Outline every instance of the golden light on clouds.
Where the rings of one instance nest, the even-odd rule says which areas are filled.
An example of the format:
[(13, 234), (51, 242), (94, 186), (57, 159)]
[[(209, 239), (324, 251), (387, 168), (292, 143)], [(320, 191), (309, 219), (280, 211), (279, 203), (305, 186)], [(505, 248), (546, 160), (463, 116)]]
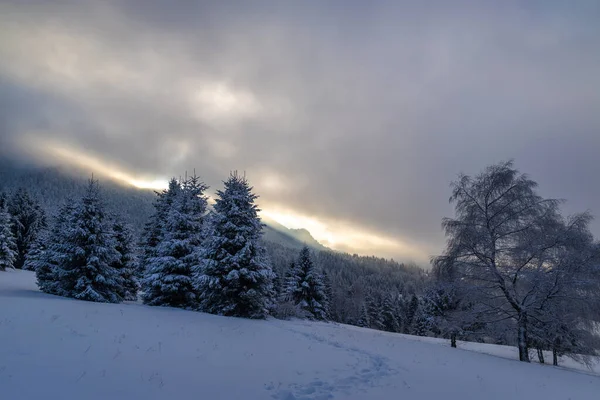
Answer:
[(335, 248), (336, 243), (339, 243), (339, 239), (328, 229), (327, 225), (316, 219), (289, 211), (272, 211), (267, 208), (262, 210), (261, 214), (263, 218), (270, 219), (290, 229), (300, 229), (302, 228), (308, 230), (315, 239), (326, 246), (331, 248)]
[(104, 161), (99, 158), (80, 150), (61, 143), (43, 139), (38, 135), (24, 135), (21, 140), (21, 145), (30, 149), (40, 158), (50, 162), (54, 162), (58, 161), (64, 165), (92, 172), (98, 176), (108, 178), (119, 183), (130, 185), (142, 189), (162, 189), (167, 187), (168, 183), (166, 179), (155, 177), (140, 176), (126, 172), (118, 165)]
[(376, 254), (386, 257), (402, 257), (421, 262), (428, 260), (428, 254), (417, 246), (386, 235), (370, 231), (349, 222), (323, 218), (318, 218), (302, 214), (292, 210), (274, 206), (265, 206), (261, 214), (264, 218), (273, 220), (290, 229), (307, 229), (316, 240), (331, 249), (364, 255), (371, 255)]
[[(393, 237), (370, 231), (350, 222), (311, 216), (270, 202), (266, 199), (261, 198), (261, 216), (267, 220), (272, 220), (290, 229), (306, 229), (318, 241), (331, 249), (364, 255), (371, 255), (375, 254), (385, 257), (400, 257), (420, 261), (426, 261), (429, 255), (418, 247)], [(60, 162), (60, 164), (91, 172), (98, 176), (139, 188), (160, 190), (168, 187), (168, 180), (161, 177), (141, 176), (128, 172), (119, 165), (105, 161), (98, 157), (62, 143), (44, 139), (42, 134), (23, 136), (21, 145), (34, 153), (38, 159), (44, 159), (51, 163)], [(267, 195), (286, 189), (283, 178), (277, 174), (272, 172), (263, 174), (258, 173), (256, 178), (259, 189)]]

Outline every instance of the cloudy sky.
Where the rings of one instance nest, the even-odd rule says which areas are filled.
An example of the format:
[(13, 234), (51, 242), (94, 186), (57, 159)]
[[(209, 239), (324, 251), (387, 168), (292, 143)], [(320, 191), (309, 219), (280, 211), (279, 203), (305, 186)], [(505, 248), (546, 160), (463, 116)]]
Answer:
[[(35, 162), (85, 166), (114, 179), (140, 186), (151, 186), (193, 168), (214, 188), (233, 169), (244, 170), (259, 194), (264, 214), (292, 227), (306, 227), (320, 240), (334, 248), (422, 262), (442, 250), (441, 217), (451, 215), (448, 184), (459, 172), (476, 173), (488, 164), (514, 157), (517, 166), (538, 181), (543, 195), (568, 199), (567, 212), (590, 210), (600, 215), (600, 2), (596, 1), (388, 1), (110, 1), (0, 1), (0, 149), (4, 156)], [(595, 233), (600, 236), (600, 222), (594, 222)]]

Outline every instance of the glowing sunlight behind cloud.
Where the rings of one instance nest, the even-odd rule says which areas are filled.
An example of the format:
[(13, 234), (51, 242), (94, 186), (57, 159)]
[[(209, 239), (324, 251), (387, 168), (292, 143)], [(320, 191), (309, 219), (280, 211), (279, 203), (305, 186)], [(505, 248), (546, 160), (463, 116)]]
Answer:
[(166, 179), (149, 178), (131, 174), (122, 170), (123, 169), (115, 164), (106, 162), (90, 154), (86, 154), (83, 150), (73, 148), (61, 143), (54, 142), (50, 140), (43, 139), (34, 135), (25, 135), (22, 140), (23, 147), (30, 147), (37, 156), (50, 162), (59, 162), (63, 165), (81, 169), (115, 181), (122, 184), (127, 184), (142, 189), (162, 189), (167, 187), (168, 183)]
[(209, 82), (196, 85), (200, 88), (192, 90), (190, 97), (190, 105), (192, 113), (202, 120), (207, 120), (215, 122), (231, 122), (236, 119), (253, 116), (259, 111), (259, 104), (255, 97), (250, 93), (232, 88), (231, 86), (221, 82)]
[(426, 262), (429, 256), (426, 252), (418, 247), (394, 238), (372, 232), (347, 222), (330, 220), (303, 215), (288, 209), (284, 209), (274, 206), (265, 206), (261, 215), (267, 220), (271, 219), (290, 229), (307, 229), (316, 240), (331, 249), (364, 255), (370, 255), (374, 253), (389, 257), (399, 254), (403, 254), (414, 261)]
[[(263, 218), (272, 220), (291, 229), (307, 229), (315, 239), (331, 249), (365, 255), (376, 253), (388, 257), (393, 257), (400, 253), (415, 261), (423, 262), (427, 260), (428, 254), (418, 247), (394, 238), (366, 230), (356, 225), (347, 222), (314, 217), (302, 214), (294, 210), (269, 203), (268, 200), (260, 203)], [(41, 133), (25, 135), (21, 139), (21, 146), (34, 152), (37, 157), (45, 160), (50, 163), (60, 162), (60, 164), (87, 171), (123, 184), (145, 189), (163, 189), (167, 187), (168, 180), (161, 178), (135, 175), (124, 170), (121, 166), (106, 161), (84, 151), (57, 141), (45, 139)], [(267, 193), (285, 189), (282, 178), (276, 174), (270, 172), (259, 179), (260, 184)]]

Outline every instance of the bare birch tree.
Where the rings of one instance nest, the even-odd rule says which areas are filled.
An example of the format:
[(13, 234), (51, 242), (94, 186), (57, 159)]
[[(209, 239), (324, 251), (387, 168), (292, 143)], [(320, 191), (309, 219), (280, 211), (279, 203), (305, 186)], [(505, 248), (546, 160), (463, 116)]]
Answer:
[(490, 324), (508, 319), (515, 321), (520, 361), (529, 361), (528, 340), (529, 327), (536, 323), (544, 323), (543, 318), (551, 315), (550, 310), (562, 299), (572, 297), (583, 303), (587, 296), (591, 296), (595, 278), (590, 273), (598, 259), (598, 249), (588, 228), (591, 217), (587, 212), (564, 219), (559, 212), (560, 200), (543, 198), (537, 192), (537, 183), (514, 168), (511, 161), (487, 167), (482, 173), (474, 178), (463, 174), (451, 185), (452, 193), (450, 200), (455, 206), (455, 218), (444, 218), (442, 225), (447, 237), (447, 247), (443, 255), (432, 260), (438, 271), (468, 286), (466, 293), (477, 306), (477, 311), (483, 323)]

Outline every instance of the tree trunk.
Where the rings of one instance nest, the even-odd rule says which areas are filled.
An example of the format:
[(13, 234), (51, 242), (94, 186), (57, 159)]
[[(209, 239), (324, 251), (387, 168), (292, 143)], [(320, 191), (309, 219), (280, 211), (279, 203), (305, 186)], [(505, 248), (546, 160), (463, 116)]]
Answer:
[(558, 356), (556, 348), (553, 348), (553, 364), (554, 366), (558, 366)]
[(518, 320), (518, 339), (519, 357), (520, 361), (530, 362), (528, 347), (527, 328), (527, 313), (521, 313)]
[(456, 333), (452, 333), (451, 336), (451, 347), (455, 348), (457, 347), (456, 338)]
[(540, 365), (545, 363), (544, 357), (543, 350), (539, 348), (537, 348), (537, 352)]

